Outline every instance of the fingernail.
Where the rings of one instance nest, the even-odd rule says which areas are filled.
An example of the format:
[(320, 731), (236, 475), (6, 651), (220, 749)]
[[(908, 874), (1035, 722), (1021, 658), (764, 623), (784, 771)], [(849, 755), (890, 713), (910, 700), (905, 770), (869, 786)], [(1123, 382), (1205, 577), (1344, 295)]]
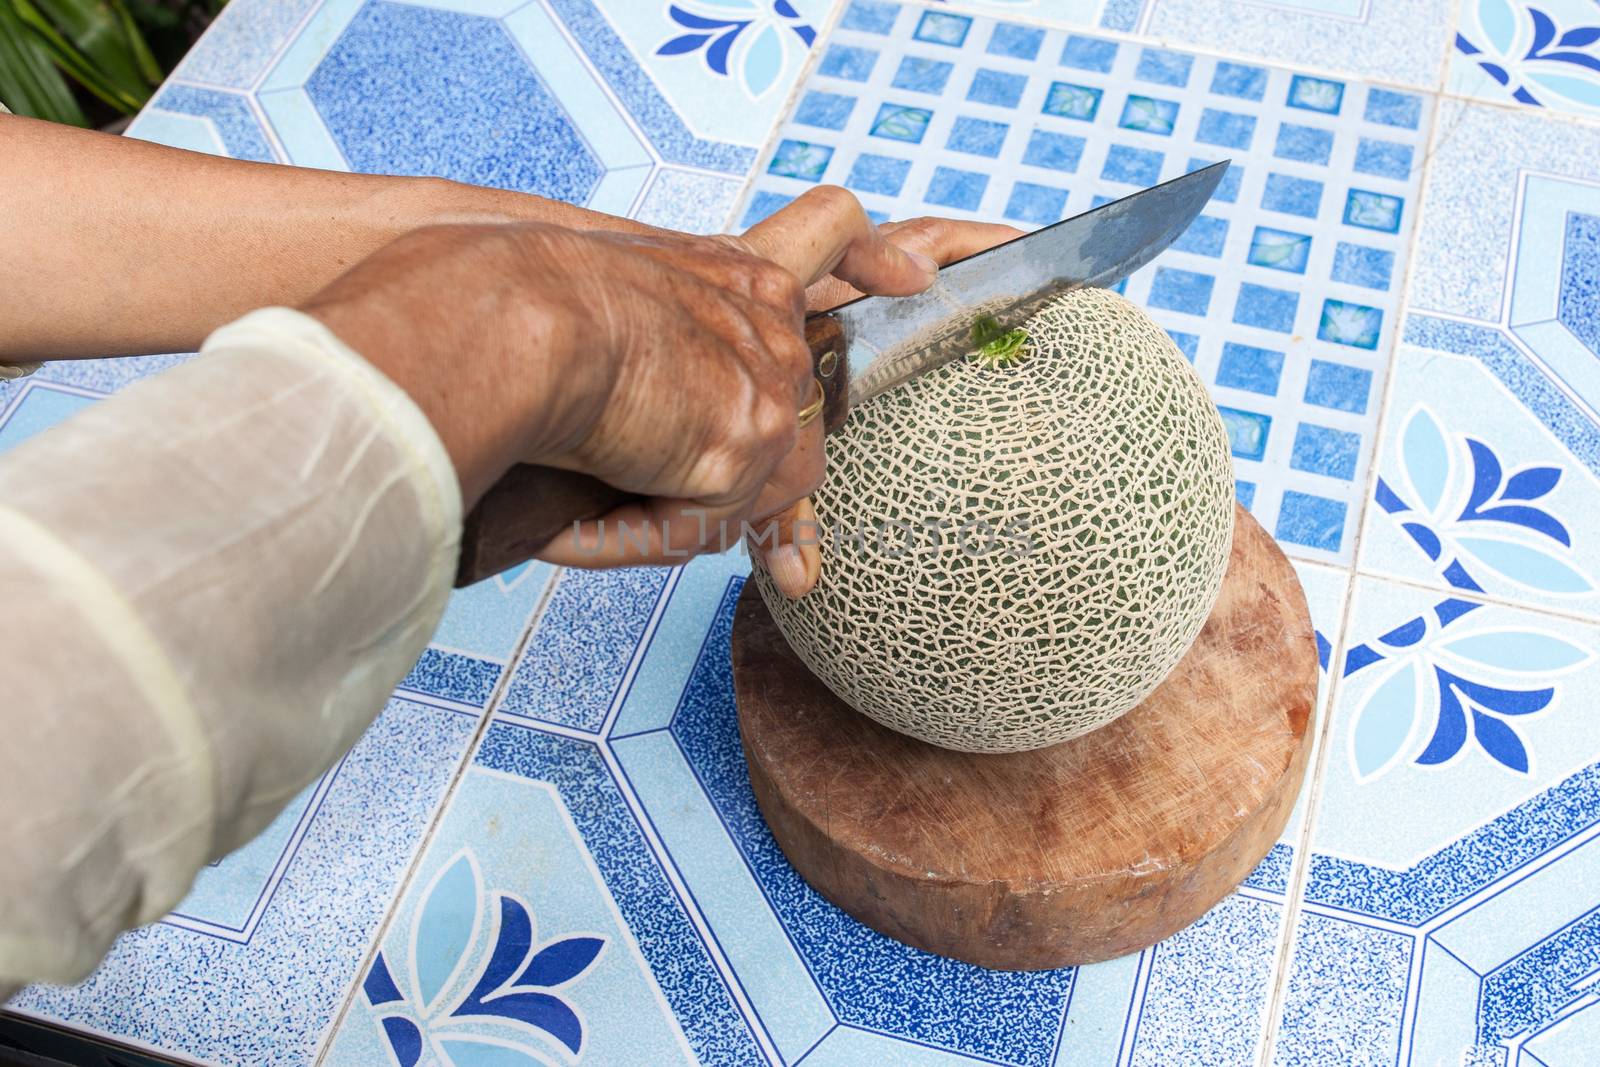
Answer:
[(810, 590), (805, 563), (799, 547), (792, 544), (779, 546), (766, 555), (765, 562), (770, 575), (780, 591), (787, 597), (798, 598)]
[(938, 264), (933, 258), (923, 253), (907, 250), (906, 255), (927, 274), (934, 275), (938, 272)]

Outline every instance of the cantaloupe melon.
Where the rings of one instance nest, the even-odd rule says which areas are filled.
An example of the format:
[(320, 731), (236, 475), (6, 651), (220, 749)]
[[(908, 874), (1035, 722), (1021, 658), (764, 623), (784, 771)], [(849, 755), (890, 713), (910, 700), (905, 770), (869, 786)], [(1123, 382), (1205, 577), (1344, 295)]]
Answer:
[(1108, 290), (1079, 290), (1064, 295), (1024, 325), (1028, 342), (1009, 360), (961, 359), (865, 403), (828, 442), (826, 479), (815, 495), (823, 561), (818, 587), (798, 601), (784, 598), (758, 564), (754, 580), (783, 633), (804, 663), (844, 701), (882, 724), (934, 744), (972, 752), (1018, 751), (1055, 744), (1101, 726), (1139, 704), (1175, 666), (1198, 634), (1220, 590), (1233, 529), (1233, 487), (1227, 433), (1201, 381), (1165, 332), (1138, 308)]

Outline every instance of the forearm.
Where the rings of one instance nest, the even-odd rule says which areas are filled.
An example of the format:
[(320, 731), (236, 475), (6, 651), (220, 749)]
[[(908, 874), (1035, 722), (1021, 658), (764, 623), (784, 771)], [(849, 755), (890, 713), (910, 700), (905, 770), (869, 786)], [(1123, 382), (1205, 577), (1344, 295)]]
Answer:
[(426, 644), (449, 594), (460, 527), (460, 498), (451, 464), (424, 412), (383, 376), (305, 316), (273, 308), (217, 332), (198, 360), (148, 379), (0, 456), (0, 663), (7, 691), (0, 717), (0, 991), (17, 982), (83, 978), (121, 930), (160, 918), (182, 898), (202, 864), (246, 842), (357, 739)]
[(195, 350), (213, 329), (258, 306), (296, 306), (359, 260), (405, 232), (440, 222), (543, 221), (575, 228), (649, 230), (641, 224), (530, 195), (433, 179), (352, 174), (238, 161), (7, 115), (0, 115), (0, 188), (5, 189), (4, 252), (0, 259), (0, 363)]

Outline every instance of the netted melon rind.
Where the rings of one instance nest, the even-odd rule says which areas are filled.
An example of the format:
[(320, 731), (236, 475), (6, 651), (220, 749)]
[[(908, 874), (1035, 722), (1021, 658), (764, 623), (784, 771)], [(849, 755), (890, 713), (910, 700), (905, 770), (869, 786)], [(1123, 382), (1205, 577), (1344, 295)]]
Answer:
[[(758, 564), (753, 579), (789, 644), (810, 669), (844, 701), (884, 725), (937, 745), (972, 752), (1018, 751), (1055, 744), (1103, 725), (1135, 706), (1167, 676), (1197, 636), (1220, 591), (1233, 529), (1233, 483), (1226, 430), (1201, 381), (1165, 332), (1131, 303), (1103, 289), (1070, 292), (1028, 323), (1030, 354), (1016, 365), (991, 369), (960, 360), (864, 404), (828, 443), (828, 475), (813, 498), (822, 528), (822, 577), (813, 592), (796, 601), (781, 596)], [(1015, 536), (1020, 521), (1031, 551)], [(958, 541), (963, 523), (974, 535)]]

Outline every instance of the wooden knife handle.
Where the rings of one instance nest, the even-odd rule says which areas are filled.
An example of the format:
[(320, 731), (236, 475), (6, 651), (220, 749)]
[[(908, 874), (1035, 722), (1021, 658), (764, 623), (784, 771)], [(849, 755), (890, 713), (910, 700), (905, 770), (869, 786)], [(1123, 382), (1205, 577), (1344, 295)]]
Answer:
[[(535, 557), (558, 534), (575, 523), (598, 518), (636, 497), (590, 476), (554, 468), (519, 463), (498, 480), (465, 518), (455, 585), (461, 587), (478, 582)], [(815, 375), (825, 394), (821, 419), (827, 433), (841, 426), (847, 413), (849, 371), (843, 330), (835, 318), (824, 313), (808, 318), (805, 337), (811, 350)]]

